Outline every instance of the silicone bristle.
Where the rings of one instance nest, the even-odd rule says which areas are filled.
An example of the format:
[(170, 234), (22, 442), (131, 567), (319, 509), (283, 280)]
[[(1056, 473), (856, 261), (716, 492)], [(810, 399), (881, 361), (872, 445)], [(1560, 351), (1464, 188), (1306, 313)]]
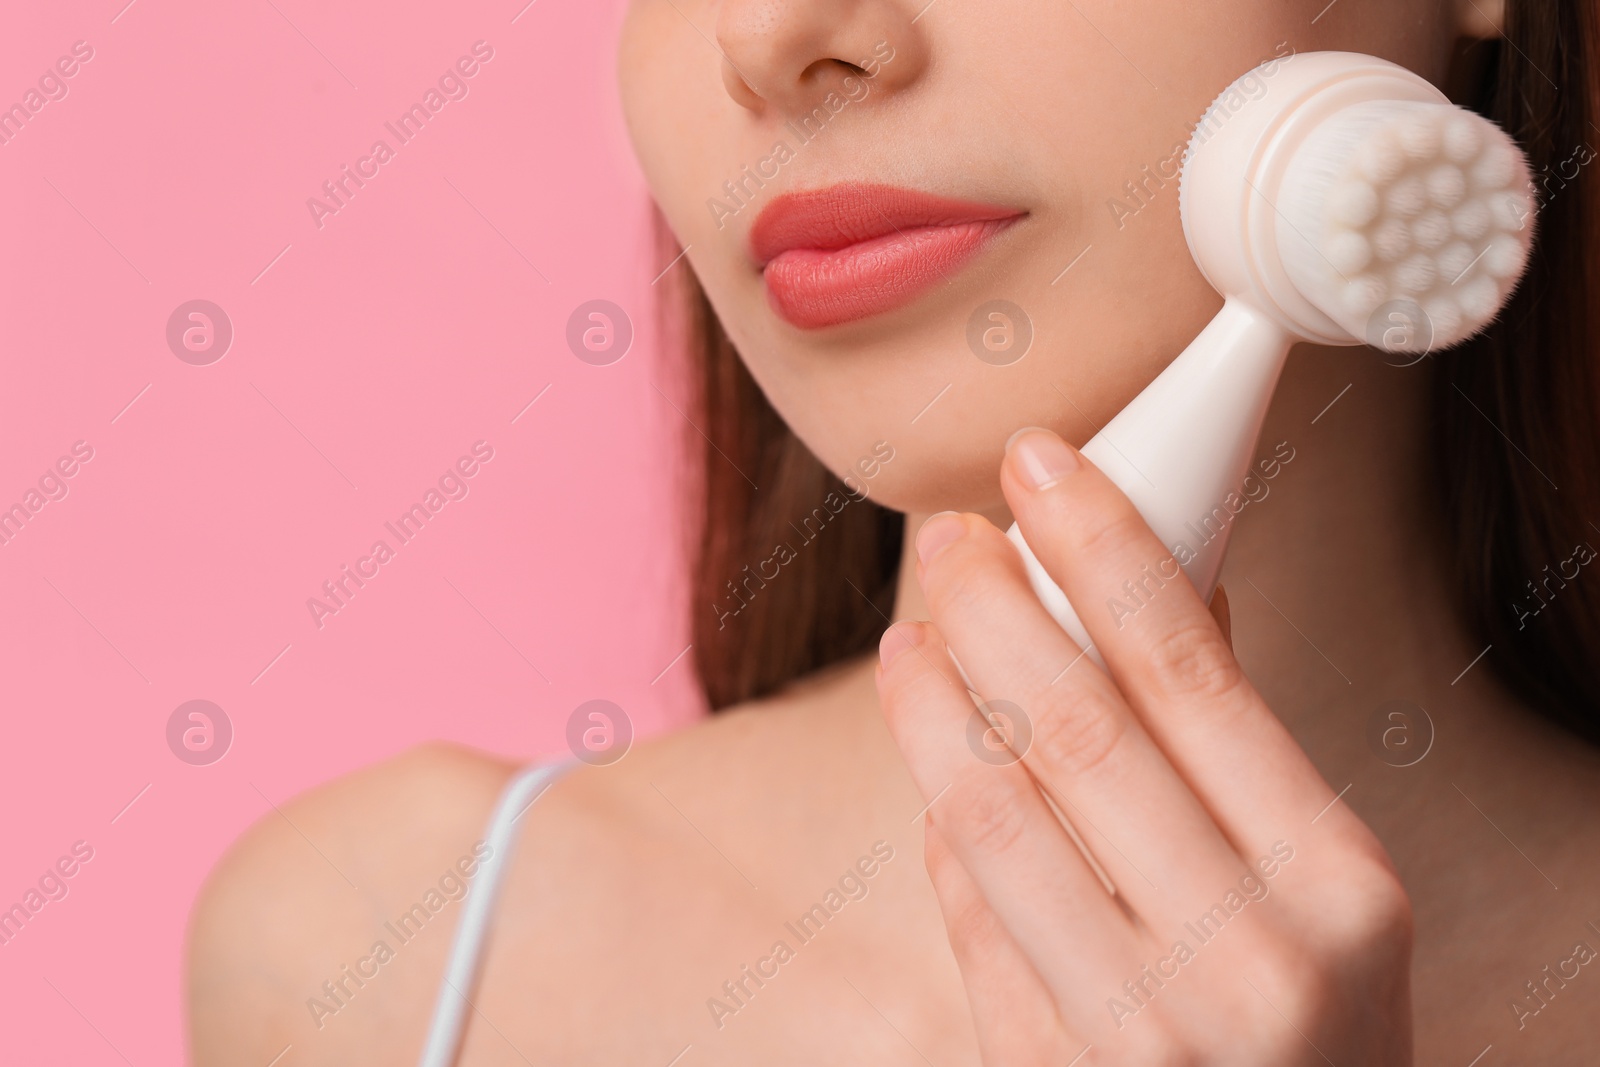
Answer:
[(1412, 175), (1395, 181), (1389, 186), (1383, 200), (1384, 207), (1390, 214), (1403, 218), (1410, 218), (1419, 214), (1428, 204), (1428, 195), (1426, 187), (1419, 177)]
[(1452, 234), (1450, 220), (1437, 210), (1429, 210), (1413, 222), (1411, 227), (1412, 237), (1419, 248), (1430, 250), (1438, 249), (1448, 241)]
[(1461, 113), (1451, 117), (1446, 121), (1444, 129), (1444, 153), (1447, 159), (1458, 164), (1464, 163), (1474, 158), (1481, 149), (1482, 140), (1480, 127), (1474, 116), (1467, 113)]
[(1329, 207), (1332, 217), (1352, 227), (1364, 226), (1376, 217), (1381, 207), (1376, 191), (1369, 183), (1362, 181), (1349, 181), (1342, 184), (1330, 193)]
[[(1285, 176), (1281, 210), (1288, 227), (1278, 237), (1284, 265), (1301, 294), (1354, 336), (1390, 349), (1413, 351), (1449, 347), (1480, 331), (1499, 311), (1523, 272), (1531, 240), (1534, 205), (1525, 157), (1507, 135), (1489, 120), (1451, 104), (1379, 101), (1350, 106), (1326, 121), (1301, 144)], [(1386, 320), (1398, 300), (1419, 328), (1409, 331), (1373, 330), (1373, 317)]]
[(1363, 145), (1358, 156), (1358, 164), (1363, 174), (1373, 182), (1383, 184), (1391, 182), (1399, 175), (1406, 165), (1406, 155), (1398, 136), (1391, 130), (1380, 130)]
[(1460, 240), (1449, 245), (1439, 254), (1438, 261), (1441, 272), (1452, 278), (1459, 276), (1471, 266), (1475, 254), (1469, 245)]
[(1466, 194), (1466, 179), (1460, 168), (1452, 163), (1444, 163), (1433, 168), (1425, 178), (1430, 200), (1442, 208), (1451, 208), (1460, 202)]
[(1364, 235), (1351, 231), (1346, 231), (1330, 239), (1325, 249), (1331, 264), (1342, 274), (1350, 274), (1361, 271), (1371, 262), (1373, 254), (1371, 245)]
[(1455, 212), (1452, 218), (1452, 227), (1457, 235), (1467, 241), (1479, 241), (1488, 233), (1493, 223), (1492, 213), (1489, 205), (1481, 199), (1475, 199), (1468, 202)]
[(1411, 244), (1410, 231), (1404, 221), (1396, 218), (1386, 218), (1370, 231), (1373, 243), (1381, 260), (1392, 262), (1401, 259), (1409, 249)]

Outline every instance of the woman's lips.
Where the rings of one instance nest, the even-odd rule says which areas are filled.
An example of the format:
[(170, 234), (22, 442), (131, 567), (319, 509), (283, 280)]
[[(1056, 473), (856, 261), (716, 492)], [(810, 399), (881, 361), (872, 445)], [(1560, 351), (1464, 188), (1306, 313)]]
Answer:
[(851, 183), (777, 198), (760, 213), (749, 236), (752, 255), (762, 266), (770, 302), (779, 315), (797, 328), (815, 329), (858, 320), (908, 304), (938, 282), (951, 276), (996, 234), (1026, 213), (1014, 208), (957, 200), (890, 186)]

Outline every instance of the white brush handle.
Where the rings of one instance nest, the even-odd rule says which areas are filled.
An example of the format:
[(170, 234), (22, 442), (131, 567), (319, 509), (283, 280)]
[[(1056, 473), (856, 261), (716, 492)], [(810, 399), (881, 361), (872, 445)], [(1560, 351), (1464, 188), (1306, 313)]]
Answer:
[[(1235, 512), (1228, 507), (1230, 495), (1239, 492), (1250, 467), (1267, 408), (1293, 338), (1275, 320), (1232, 297), (1194, 341), (1081, 451), (1127, 495), (1206, 601), (1215, 588)], [(1013, 523), (1007, 534), (1022, 554), (1032, 586), (1047, 610), (1098, 665), (1105, 664), (1065, 594), (1054, 584)], [(1086, 610), (1105, 612), (1107, 624), (1127, 623), (1126, 611), (1136, 611), (1138, 601), (1122, 593), (1123, 610), (1115, 613), (1109, 605), (1084, 605)], [(1126, 579), (1161, 594), (1143, 572), (1126, 574)], [(1166, 575), (1175, 577), (1172, 563), (1165, 564)]]

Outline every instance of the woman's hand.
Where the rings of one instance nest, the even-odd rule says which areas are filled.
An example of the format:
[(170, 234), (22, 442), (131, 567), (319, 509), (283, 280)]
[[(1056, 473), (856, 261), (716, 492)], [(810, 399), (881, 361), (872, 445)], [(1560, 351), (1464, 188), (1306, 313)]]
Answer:
[[(917, 535), (918, 570), (933, 622), (896, 622), (883, 638), (878, 684), (886, 719), (927, 802), (926, 859), (971, 1003), (984, 1062), (991, 1067), (1206, 1064), (1275, 1067), (1293, 1064), (1383, 1067), (1411, 1063), (1410, 907), (1395, 870), (1371, 831), (1345, 806), (1246, 679), (1218, 622), (1171, 563), (1171, 555), (1111, 481), (1051, 432), (1031, 429), (1012, 438), (1002, 469), (1002, 488), (1031, 548), (1073, 602), (1110, 671), (1101, 671), (1046, 613), (1029, 588), (1019, 556), (999, 530), (979, 516), (946, 513), (930, 518)], [(950, 657), (953, 648), (991, 714), (981, 719)]]

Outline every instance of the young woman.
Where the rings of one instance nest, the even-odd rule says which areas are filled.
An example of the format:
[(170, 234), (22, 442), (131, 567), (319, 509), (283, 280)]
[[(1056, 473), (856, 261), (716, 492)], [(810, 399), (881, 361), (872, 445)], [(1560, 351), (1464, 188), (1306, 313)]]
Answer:
[[(1596, 12), (1580, 0), (1144, 0), (635, 0), (618, 63), (628, 122), (673, 244), (702, 390), (704, 524), (696, 563), (695, 656), (715, 716), (555, 780), (480, 753), (434, 745), (320, 788), (262, 821), (219, 866), (195, 910), (189, 974), (193, 1056), (200, 1065), (400, 1063), (457, 1061), (462, 1064), (1397, 1064), (1589, 1064), (1600, 1018), (1600, 714), (1600, 594), (1587, 566), (1600, 542), (1595, 363)], [(1123, 584), (1168, 556), (1128, 503), (1075, 449), (1161, 370), (1219, 306), (1183, 245), (1173, 175), (1188, 129), (1220, 88), (1264, 60), (1325, 48), (1372, 53), (1408, 66), (1501, 123), (1531, 155), (1542, 209), (1531, 272), (1495, 327), (1468, 346), (1397, 368), (1368, 349), (1297, 349), (1276, 395), (1219, 594), (1208, 607), (1184, 581), (1130, 600)], [(1014, 518), (1074, 603), (1126, 608), (1082, 613), (1107, 669), (1084, 657), (1034, 599), (1002, 529)], [(980, 719), (951, 649), (991, 714)]]

